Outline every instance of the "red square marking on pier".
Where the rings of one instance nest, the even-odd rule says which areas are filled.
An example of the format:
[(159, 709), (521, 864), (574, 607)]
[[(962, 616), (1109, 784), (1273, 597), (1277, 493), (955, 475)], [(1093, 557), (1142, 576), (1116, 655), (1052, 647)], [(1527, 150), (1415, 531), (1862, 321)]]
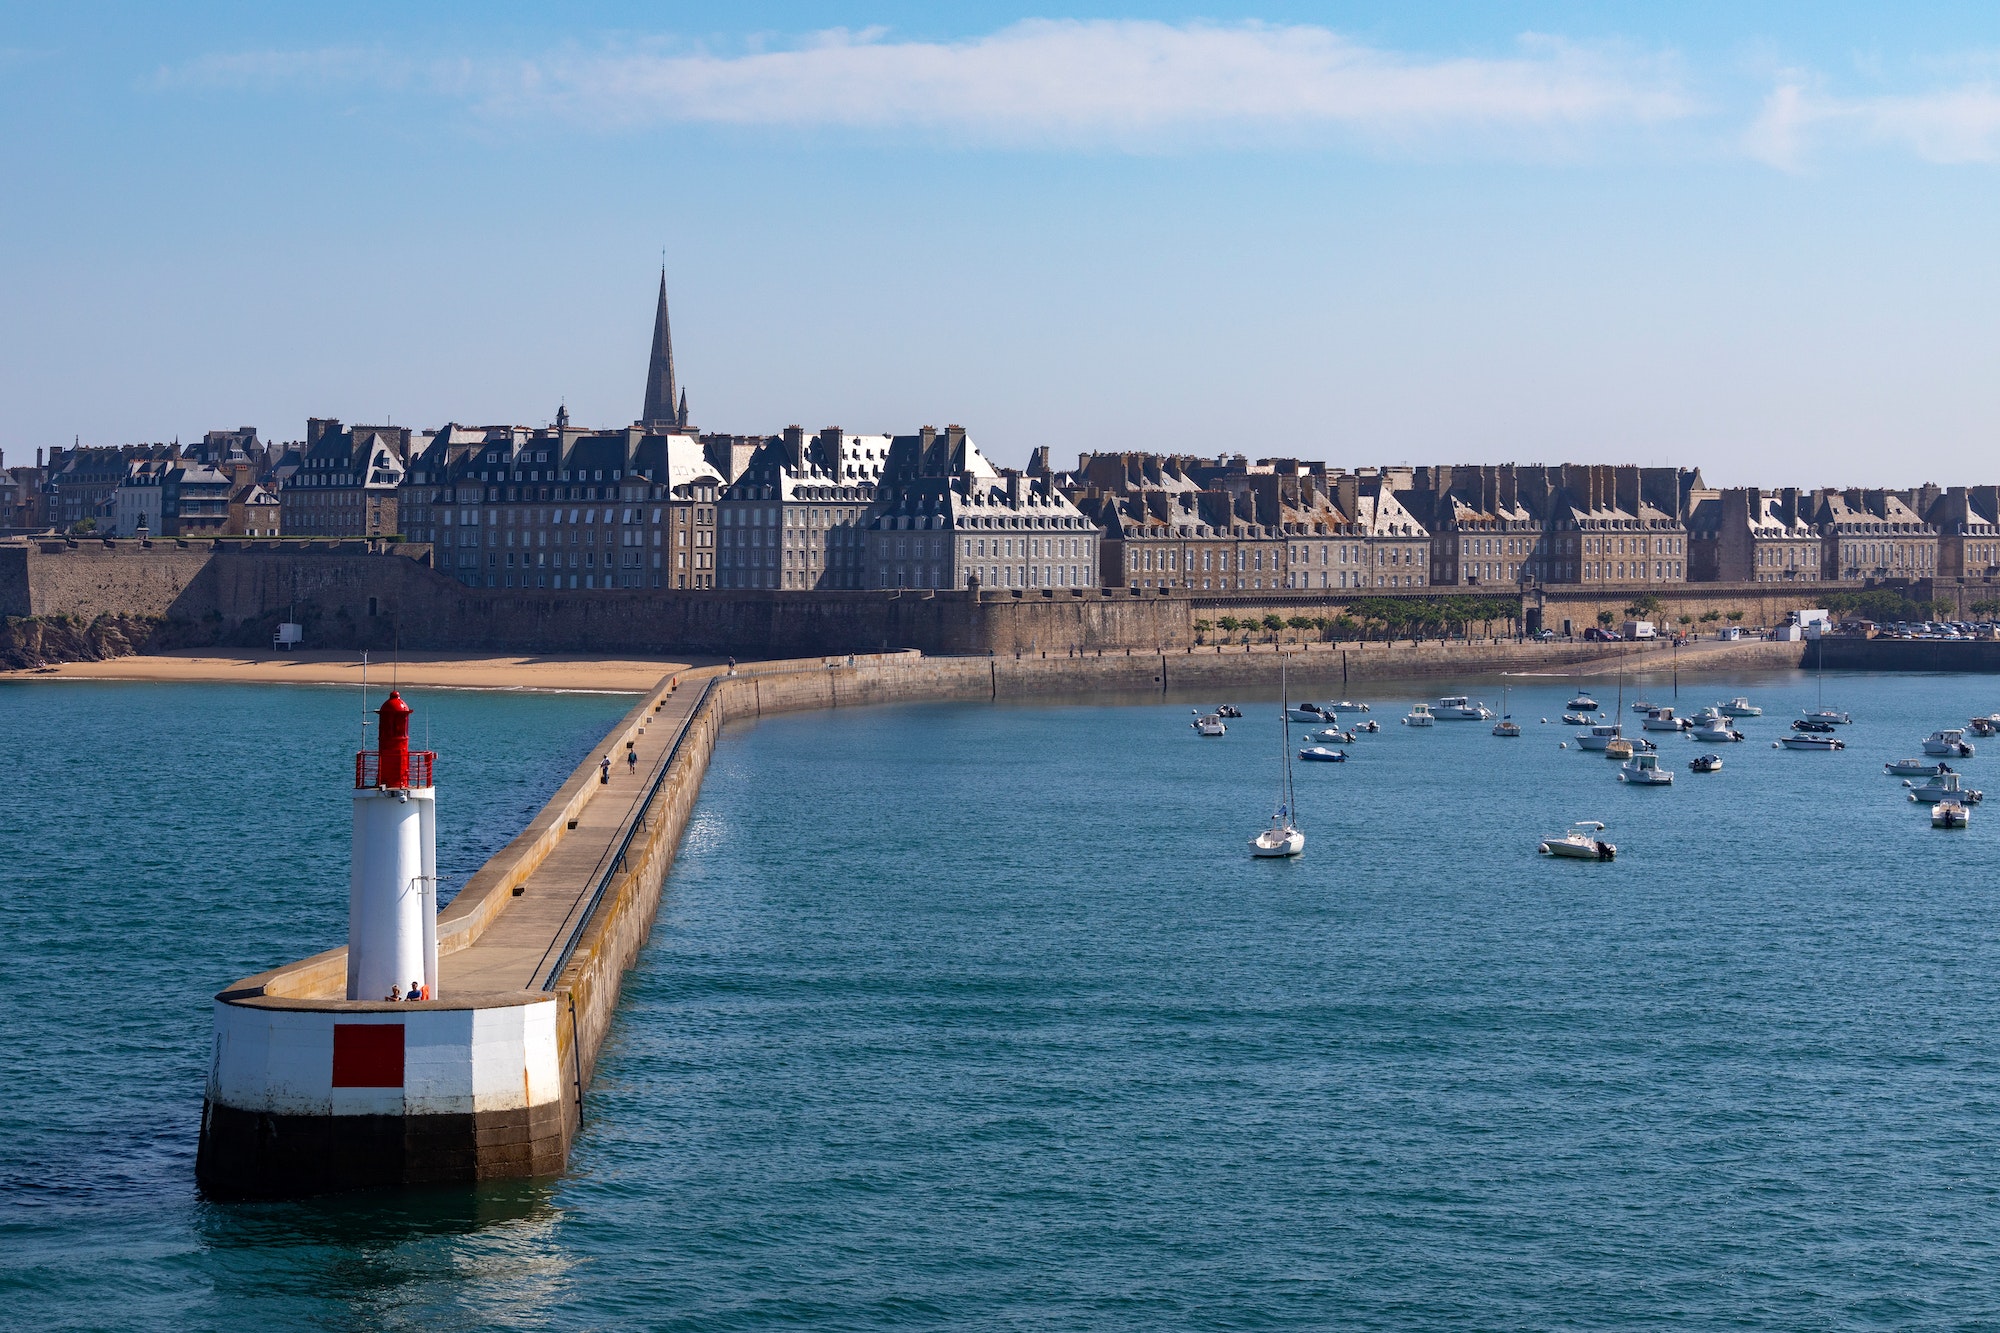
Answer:
[(404, 1082), (405, 1027), (401, 1024), (336, 1024), (333, 1029), (332, 1087), (401, 1088)]

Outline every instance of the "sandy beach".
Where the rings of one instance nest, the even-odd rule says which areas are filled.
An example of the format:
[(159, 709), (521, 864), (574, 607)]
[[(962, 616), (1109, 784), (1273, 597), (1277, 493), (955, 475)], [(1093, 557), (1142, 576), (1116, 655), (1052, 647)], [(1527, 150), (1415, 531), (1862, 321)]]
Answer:
[[(370, 655), (369, 684), (387, 686), (392, 679), (413, 686), (505, 689), (645, 691), (666, 675), (706, 661), (659, 658), (605, 658), (559, 655), (508, 654), (477, 656), (430, 653), (405, 653), (395, 662), (387, 655)], [(27, 680), (84, 679), (168, 682), (209, 682), (360, 685), (362, 669), (358, 653), (298, 651), (293, 653), (219, 652), (215, 650), (190, 650), (163, 654), (127, 656), (104, 661), (63, 663), (47, 670), (0, 673), (0, 678)]]

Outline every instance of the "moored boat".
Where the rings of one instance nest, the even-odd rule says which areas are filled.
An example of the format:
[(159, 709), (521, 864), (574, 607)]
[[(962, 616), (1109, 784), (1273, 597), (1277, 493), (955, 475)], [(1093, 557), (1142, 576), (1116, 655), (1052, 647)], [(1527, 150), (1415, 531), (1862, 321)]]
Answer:
[(1295, 797), (1292, 769), (1292, 753), (1289, 734), (1290, 716), (1288, 685), (1289, 653), (1281, 663), (1281, 695), (1284, 706), (1281, 711), (1281, 772), (1277, 803), (1268, 826), (1250, 840), (1251, 854), (1254, 858), (1288, 858), (1302, 854), (1305, 838), (1294, 822)]
[(1569, 709), (1595, 712), (1600, 706), (1597, 701), (1586, 693), (1580, 692), (1565, 705)]
[(1313, 746), (1298, 752), (1298, 759), (1307, 762), (1327, 762), (1338, 763), (1345, 762), (1347, 757), (1344, 752), (1330, 749), (1323, 746)]
[(1697, 773), (1710, 773), (1718, 771), (1724, 766), (1721, 756), (1711, 753), (1700, 755), (1689, 764), (1690, 771)]
[(1605, 751), (1611, 742), (1618, 740), (1622, 737), (1622, 729), (1620, 724), (1593, 724), (1587, 732), (1579, 733), (1574, 740), (1580, 749), (1591, 751)]
[(1369, 705), (1348, 700), (1341, 700), (1330, 706), (1337, 712), (1351, 712), (1366, 713), (1370, 711)]
[(1921, 784), (1907, 782), (1910, 800), (1922, 804), (1935, 804), (1941, 801), (1950, 801), (1965, 805), (1977, 804), (1983, 801), (1983, 791), (1963, 788), (1961, 784), (1961, 775), (1955, 772), (1947, 772), (1933, 776)]
[(1733, 718), (1756, 717), (1762, 716), (1763, 710), (1759, 707), (1751, 704), (1747, 697), (1738, 696), (1719, 706), (1719, 710), (1724, 716)]
[(1578, 821), (1562, 837), (1543, 840), (1537, 850), (1542, 854), (1560, 858), (1600, 861), (1612, 861), (1616, 854), (1616, 846), (1600, 838), (1606, 826), (1600, 821)]
[(1578, 726), (1589, 726), (1594, 724), (1594, 719), (1591, 715), (1579, 712), (1572, 711), (1563, 713), (1561, 720), (1564, 724)]
[(1694, 726), (1689, 732), (1691, 739), (1704, 743), (1725, 743), (1742, 742), (1745, 738), (1744, 734), (1729, 727), (1725, 721), (1718, 719)]
[(1190, 724), (1201, 737), (1223, 737), (1226, 733), (1226, 726), (1219, 715), (1209, 714), (1197, 718)]
[(1431, 712), (1429, 704), (1417, 703), (1412, 706), (1411, 712), (1402, 719), (1403, 725), (1415, 727), (1432, 727), (1436, 719)]
[(1826, 751), (1837, 751), (1845, 749), (1845, 743), (1835, 736), (1813, 733), (1797, 732), (1784, 737), (1781, 742), (1784, 748), (1795, 750)]
[(1458, 720), (1481, 721), (1493, 719), (1494, 713), (1482, 703), (1474, 702), (1466, 696), (1446, 696), (1438, 699), (1432, 707), (1433, 714), (1439, 720)]
[(1657, 754), (1644, 753), (1638, 754), (1620, 766), (1618, 777), (1621, 782), (1634, 785), (1671, 785), (1674, 779), (1671, 769), (1660, 767)]
[(1969, 812), (1965, 806), (1954, 802), (1940, 802), (1932, 807), (1931, 820), (1933, 828), (1946, 829), (1964, 829), (1969, 827)]
[(1958, 729), (1941, 729), (1932, 733), (1922, 742), (1922, 749), (1927, 756), (1969, 758), (1975, 753), (1971, 743), (1965, 740), (1964, 732)]
[(1884, 764), (1884, 773), (1891, 775), (1909, 777), (1929, 777), (1953, 771), (1946, 764), (1923, 759), (1907, 758)]
[(1615, 738), (1603, 747), (1603, 752), (1608, 759), (1623, 761), (1633, 759), (1635, 752), (1635, 747), (1631, 741), (1621, 738)]
[(1684, 722), (1676, 714), (1672, 707), (1664, 706), (1650, 710), (1641, 724), (1642, 730), (1660, 732), (1670, 731), (1677, 732), (1684, 729)]

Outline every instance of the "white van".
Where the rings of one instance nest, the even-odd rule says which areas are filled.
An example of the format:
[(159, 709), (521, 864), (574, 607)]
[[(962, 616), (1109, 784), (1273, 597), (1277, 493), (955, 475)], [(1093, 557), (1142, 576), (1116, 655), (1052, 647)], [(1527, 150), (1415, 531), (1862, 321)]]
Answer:
[(1633, 620), (1625, 622), (1623, 629), (1623, 637), (1628, 640), (1638, 640), (1653, 639), (1657, 637), (1657, 632), (1653, 623), (1645, 620)]

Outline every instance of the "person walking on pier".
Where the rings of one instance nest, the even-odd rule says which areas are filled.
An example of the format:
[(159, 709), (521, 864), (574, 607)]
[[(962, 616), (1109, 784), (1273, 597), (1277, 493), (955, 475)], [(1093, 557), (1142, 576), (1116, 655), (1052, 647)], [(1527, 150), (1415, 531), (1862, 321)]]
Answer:
[(632, 749), (627, 750), (628, 775), (636, 776), (636, 768), (637, 764), (636, 751)]
[(611, 758), (607, 755), (602, 759), (600, 769), (600, 785), (608, 785), (610, 779), (611, 765)]

